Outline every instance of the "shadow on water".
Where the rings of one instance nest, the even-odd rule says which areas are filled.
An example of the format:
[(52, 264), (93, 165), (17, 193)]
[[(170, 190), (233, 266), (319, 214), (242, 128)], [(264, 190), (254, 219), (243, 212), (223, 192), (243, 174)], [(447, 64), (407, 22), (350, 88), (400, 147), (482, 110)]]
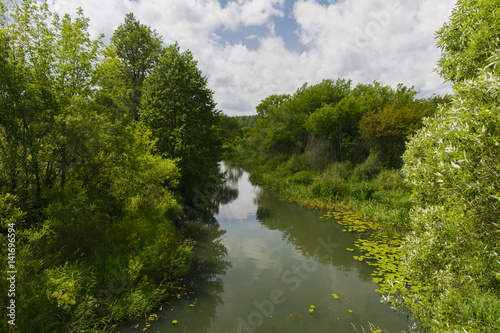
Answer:
[[(354, 259), (348, 248), (354, 248), (355, 234), (343, 232), (343, 227), (333, 220), (324, 220), (320, 218), (325, 212), (308, 210), (279, 200), (278, 194), (251, 184), (248, 179), (248, 172), (240, 168), (222, 166), (226, 174), (226, 183), (199, 191), (198, 205), (186, 209), (188, 219), (182, 226), (191, 238), (196, 241), (192, 273), (187, 279), (191, 284), (192, 292), (187, 297), (156, 312), (160, 318), (147, 329), (153, 332), (242, 333), (345, 332), (370, 331), (368, 324), (374, 323), (391, 332), (401, 332), (408, 327), (407, 321), (380, 302), (379, 295), (373, 291), (378, 287), (372, 281), (373, 267)], [(138, 323), (127, 324), (127, 332), (143, 332), (144, 322), (140, 327), (129, 329)], [(315, 308), (312, 312), (310, 307), (313, 303)]]
[[(348, 248), (352, 248), (356, 235), (350, 233), (346, 233), (343, 226), (331, 220), (325, 220), (320, 218), (324, 215), (324, 211), (308, 210), (291, 203), (284, 202), (279, 200), (279, 194), (273, 191), (264, 190), (255, 200), (258, 207), (256, 216), (259, 222), (265, 227), (270, 230), (279, 230), (282, 234), (283, 240), (291, 244), (306, 258), (312, 258), (326, 265), (332, 265), (341, 271), (348, 272), (355, 270), (359, 278), (365, 281), (372, 281), (373, 268), (365, 264), (353, 259), (352, 255), (345, 255)], [(320, 244), (326, 244), (333, 251), (328, 255), (318, 255), (316, 252)]]

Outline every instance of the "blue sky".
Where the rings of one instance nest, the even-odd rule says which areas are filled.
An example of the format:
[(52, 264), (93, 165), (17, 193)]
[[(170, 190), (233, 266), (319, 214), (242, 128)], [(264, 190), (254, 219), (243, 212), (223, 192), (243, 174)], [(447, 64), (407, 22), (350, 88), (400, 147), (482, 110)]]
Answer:
[(457, 0), (171, 0), (49, 0), (52, 8), (61, 13), (74, 13), (77, 7), (81, 7), (90, 19), (90, 31), (94, 38), (103, 32), (108, 40), (115, 29), (123, 20), (126, 13), (133, 12), (142, 23), (150, 26), (163, 36), (165, 44), (178, 43), (182, 49), (190, 49), (198, 63), (199, 67), (207, 77), (219, 109), (230, 115), (253, 114), (258, 103), (270, 94), (292, 93), (304, 83), (315, 84), (325, 79), (350, 78), (355, 83), (369, 83), (375, 80), (394, 87), (399, 83), (412, 86), (424, 96), (447, 93), (451, 90), (435, 72), (439, 51), (436, 46), (435, 32), (449, 17)]

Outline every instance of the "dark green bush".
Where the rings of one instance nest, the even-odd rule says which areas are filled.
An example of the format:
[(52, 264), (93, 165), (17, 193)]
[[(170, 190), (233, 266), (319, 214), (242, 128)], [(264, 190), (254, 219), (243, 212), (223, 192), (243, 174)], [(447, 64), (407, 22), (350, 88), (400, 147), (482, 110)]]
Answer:
[(382, 165), (380, 161), (378, 153), (371, 153), (366, 160), (362, 163), (357, 165), (354, 169), (352, 173), (352, 177), (354, 181), (360, 181), (373, 179), (376, 175), (377, 176), (382, 169)]
[(329, 176), (323, 175), (314, 181), (312, 185), (312, 192), (314, 196), (321, 197), (334, 197), (338, 198), (343, 196), (347, 191), (347, 186), (343, 178), (335, 176)]
[(288, 181), (293, 183), (309, 185), (313, 183), (314, 179), (314, 175), (312, 172), (308, 171), (301, 171), (297, 172), (293, 175), (287, 178)]
[(364, 181), (363, 182), (355, 183), (350, 184), (349, 191), (350, 195), (359, 200), (369, 200), (374, 192), (374, 190), (373, 185), (369, 183)]

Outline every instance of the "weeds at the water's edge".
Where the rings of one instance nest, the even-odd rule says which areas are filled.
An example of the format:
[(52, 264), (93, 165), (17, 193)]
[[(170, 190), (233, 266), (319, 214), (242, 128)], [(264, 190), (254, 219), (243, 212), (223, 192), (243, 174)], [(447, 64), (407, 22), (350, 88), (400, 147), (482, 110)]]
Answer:
[[(389, 333), (388, 331), (380, 329), (380, 328), (369, 322), (368, 323), (368, 327), (366, 328), (363, 326), (362, 325), (358, 327), (352, 323), (351, 323), (354, 332), (373, 333)], [(412, 330), (416, 328), (410, 328), (410, 332), (409, 330), (408, 333), (416, 333)], [(402, 333), (406, 333), (404, 330)]]
[[(357, 239), (355, 245), (357, 249), (346, 248), (347, 251), (353, 252), (353, 259), (364, 262), (376, 268), (372, 275), (372, 280), (381, 287), (374, 291), (382, 294), (381, 301), (389, 304), (393, 309), (403, 310), (406, 306), (415, 302), (419, 295), (427, 291), (427, 287), (410, 281), (404, 273), (400, 264), (401, 245), (403, 244), (406, 233), (385, 229), (376, 223), (363, 220), (354, 213), (346, 212), (329, 212), (321, 218), (327, 219), (334, 218), (344, 227), (343, 232), (352, 232), (357, 234)], [(380, 330), (375, 330), (370, 326), (370, 332), (383, 332)], [(338, 298), (337, 294), (332, 294), (333, 298)]]

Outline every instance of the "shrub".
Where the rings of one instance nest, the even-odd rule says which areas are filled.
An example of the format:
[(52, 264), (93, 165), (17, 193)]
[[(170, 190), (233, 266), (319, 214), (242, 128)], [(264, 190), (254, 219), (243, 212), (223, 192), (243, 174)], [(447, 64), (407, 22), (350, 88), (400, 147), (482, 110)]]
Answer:
[(314, 174), (312, 172), (308, 171), (301, 171), (297, 172), (293, 175), (287, 178), (288, 181), (293, 183), (309, 185), (313, 182), (314, 178)]
[(373, 151), (363, 163), (357, 165), (352, 172), (352, 176), (354, 181), (358, 181), (369, 180), (375, 177), (381, 171), (382, 167), (379, 157), (378, 153), (373, 153)]
[(374, 192), (373, 186), (369, 183), (364, 181), (363, 182), (359, 182), (353, 183), (350, 185), (349, 190), (350, 195), (359, 200), (369, 200)]
[(344, 195), (347, 191), (346, 192), (347, 187), (345, 183), (344, 179), (337, 176), (322, 175), (322, 176), (315, 180), (312, 185), (312, 192), (314, 196), (329, 197), (334, 197), (338, 198)]

